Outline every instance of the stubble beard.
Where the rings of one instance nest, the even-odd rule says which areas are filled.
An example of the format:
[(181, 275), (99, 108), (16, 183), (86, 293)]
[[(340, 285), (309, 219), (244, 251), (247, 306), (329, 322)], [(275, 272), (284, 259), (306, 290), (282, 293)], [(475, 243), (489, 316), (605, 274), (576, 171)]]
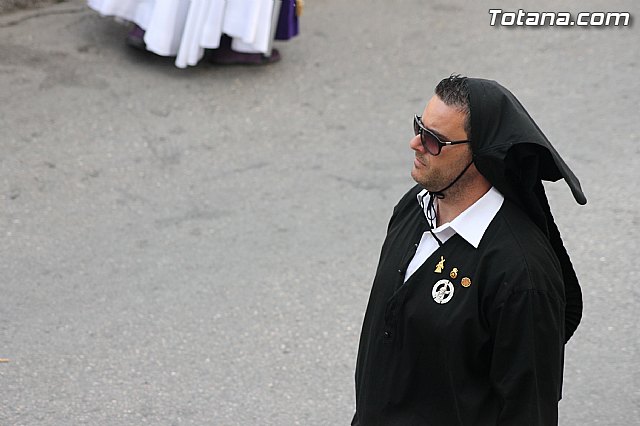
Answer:
[(411, 174), (412, 178), (419, 184), (430, 192), (435, 192), (447, 186), (446, 177), (441, 173), (437, 171), (430, 168), (428, 165), (425, 171), (424, 169), (422, 174), (418, 169), (412, 169)]
[[(429, 192), (438, 192), (447, 187), (464, 169), (471, 160), (471, 154), (469, 157), (460, 162), (459, 169), (454, 170), (446, 173), (441, 170), (435, 169), (428, 164), (421, 163), (425, 166), (421, 171), (414, 167), (411, 172), (411, 175), (414, 180)], [(468, 170), (458, 179), (459, 180), (444, 192), (445, 197), (449, 199), (458, 198), (472, 182), (474, 178), (474, 171)]]

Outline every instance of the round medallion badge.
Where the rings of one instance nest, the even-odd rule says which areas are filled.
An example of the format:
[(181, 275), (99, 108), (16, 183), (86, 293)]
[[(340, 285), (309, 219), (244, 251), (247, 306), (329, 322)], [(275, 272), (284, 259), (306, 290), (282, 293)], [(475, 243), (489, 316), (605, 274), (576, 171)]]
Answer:
[(433, 287), (432, 292), (432, 296), (435, 302), (439, 304), (444, 304), (450, 301), (453, 296), (454, 292), (454, 287), (452, 283), (445, 279), (443, 279), (436, 282)]

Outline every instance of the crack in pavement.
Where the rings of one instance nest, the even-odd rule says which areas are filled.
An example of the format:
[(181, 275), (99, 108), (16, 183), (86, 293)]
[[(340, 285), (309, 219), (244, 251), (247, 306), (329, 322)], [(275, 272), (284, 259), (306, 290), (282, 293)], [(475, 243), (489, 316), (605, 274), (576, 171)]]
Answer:
[(85, 11), (86, 7), (85, 6), (71, 9), (57, 10), (42, 10), (38, 11), (8, 22), (0, 23), (0, 28), (5, 28), (15, 26), (28, 20), (48, 16), (55, 15), (70, 14), (79, 13)]

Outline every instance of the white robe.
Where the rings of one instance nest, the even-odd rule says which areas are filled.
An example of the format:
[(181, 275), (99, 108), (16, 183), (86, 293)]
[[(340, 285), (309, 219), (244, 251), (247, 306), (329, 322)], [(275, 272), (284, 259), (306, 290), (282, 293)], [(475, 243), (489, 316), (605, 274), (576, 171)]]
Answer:
[(145, 30), (144, 40), (147, 50), (163, 56), (176, 56), (176, 66), (184, 68), (188, 65), (195, 65), (202, 58), (205, 48), (219, 48), (221, 34), (225, 33), (233, 38), (232, 49), (239, 52), (258, 53), (267, 53), (271, 42), (272, 20), (274, 0), (88, 0), (88, 6), (105, 16), (115, 16), (133, 22)]

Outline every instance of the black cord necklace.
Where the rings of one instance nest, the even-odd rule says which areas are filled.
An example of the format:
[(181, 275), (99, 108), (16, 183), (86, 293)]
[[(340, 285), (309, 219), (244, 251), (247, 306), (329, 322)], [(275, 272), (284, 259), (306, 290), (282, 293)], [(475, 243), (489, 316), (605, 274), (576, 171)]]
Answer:
[(441, 248), (443, 244), (439, 238), (434, 234), (433, 229), (434, 226), (437, 227), (437, 213), (435, 203), (435, 198), (441, 199), (445, 198), (444, 192), (456, 183), (466, 172), (473, 163), (473, 160), (472, 160), (453, 181), (448, 185), (444, 188), (438, 191), (429, 192), (429, 200), (427, 204), (427, 208), (425, 210), (425, 215), (427, 219), (428, 229), (431, 234)]

